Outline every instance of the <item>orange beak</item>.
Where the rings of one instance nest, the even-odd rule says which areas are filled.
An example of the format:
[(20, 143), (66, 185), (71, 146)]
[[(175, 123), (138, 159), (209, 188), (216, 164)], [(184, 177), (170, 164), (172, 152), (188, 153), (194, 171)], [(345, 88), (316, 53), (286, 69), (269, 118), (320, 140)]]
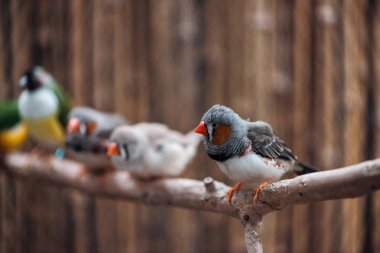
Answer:
[(197, 127), (193, 130), (196, 133), (201, 134), (205, 136), (207, 136), (207, 131), (204, 121), (201, 121)]
[(67, 128), (67, 132), (70, 133), (76, 133), (80, 131), (80, 122), (78, 118), (71, 118), (68, 123)]
[(107, 149), (107, 155), (109, 156), (113, 156), (118, 154), (119, 153), (119, 149), (117, 143), (111, 142), (113, 143), (109, 143)]

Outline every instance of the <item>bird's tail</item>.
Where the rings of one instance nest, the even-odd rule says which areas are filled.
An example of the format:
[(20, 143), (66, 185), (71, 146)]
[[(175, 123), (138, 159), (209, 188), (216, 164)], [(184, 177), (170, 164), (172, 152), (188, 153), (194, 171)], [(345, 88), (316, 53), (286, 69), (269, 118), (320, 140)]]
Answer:
[(295, 166), (295, 172), (299, 175), (307, 174), (309, 173), (313, 173), (318, 171), (317, 169), (311, 166), (303, 164), (304, 163), (298, 162), (297, 163)]

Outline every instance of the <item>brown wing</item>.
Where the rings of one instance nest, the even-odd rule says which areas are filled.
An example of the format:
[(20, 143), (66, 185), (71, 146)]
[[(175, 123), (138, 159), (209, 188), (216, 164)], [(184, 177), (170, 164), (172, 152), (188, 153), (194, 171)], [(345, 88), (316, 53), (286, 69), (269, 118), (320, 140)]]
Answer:
[(293, 154), (290, 148), (280, 139), (274, 134), (272, 129), (270, 125), (262, 121), (257, 121), (255, 122), (249, 122), (248, 133), (248, 137), (251, 141), (252, 149), (257, 153), (262, 156), (270, 158), (281, 158), (287, 160), (298, 160)]

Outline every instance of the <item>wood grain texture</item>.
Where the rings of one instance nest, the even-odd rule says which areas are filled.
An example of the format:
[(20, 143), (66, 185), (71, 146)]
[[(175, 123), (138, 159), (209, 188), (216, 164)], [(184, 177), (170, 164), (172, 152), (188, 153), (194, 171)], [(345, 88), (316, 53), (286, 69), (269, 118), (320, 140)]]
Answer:
[[(341, 1), (337, 0), (289, 1), (258, 0), (214, 1), (181, 0), (177, 1), (126, 0), (30, 0), (0, 0), (0, 98), (10, 98), (20, 94), (17, 83), (22, 73), (31, 65), (40, 64), (53, 73), (73, 98), (74, 104), (92, 106), (98, 109), (124, 113), (133, 123), (141, 121), (159, 121), (183, 132), (191, 130), (199, 121), (203, 113), (213, 104), (222, 103), (230, 106), (243, 117), (253, 120), (265, 120), (272, 124), (276, 133), (287, 142), (300, 159), (323, 170), (350, 164), (379, 156), (380, 95), (379, 30), (379, 4), (375, 1)], [(244, 237), (239, 221), (210, 213), (186, 211), (161, 207), (147, 207), (141, 204), (91, 197), (75, 191), (58, 189), (15, 178), (9, 174), (1, 173), (1, 251), (22, 251), (29, 246), (32, 251), (45, 247), (51, 250), (53, 244), (43, 239), (42, 233), (51, 233), (47, 236), (66, 250), (81, 252), (150, 252), (153, 248), (159, 252), (245, 252)], [(266, 216), (261, 229), (265, 252), (375, 252), (380, 246), (379, 225), (379, 194), (375, 193), (359, 200), (334, 201), (301, 206)], [(235, 183), (228, 180), (200, 147), (197, 157), (182, 176), (197, 179), (210, 176), (229, 185)], [(28, 205), (47, 216), (46, 220), (40, 218), (40, 214), (24, 210)], [(27, 192), (38, 203), (47, 203), (43, 209), (30, 202)], [(57, 218), (56, 228), (49, 228), (46, 223)], [(164, 227), (160, 219), (166, 219), (168, 225)], [(180, 239), (174, 241), (165, 240), (176, 236)], [(20, 230), (20, 224), (25, 224), (25, 231)]]
[[(365, 20), (367, 1), (348, 1), (344, 3), (344, 41), (345, 45), (344, 54), (345, 59), (344, 64), (344, 84), (345, 125), (344, 132), (344, 160), (345, 164), (351, 164), (363, 159), (365, 147), (365, 136), (362, 130), (365, 128), (366, 88), (368, 84), (368, 65), (365, 59), (365, 49), (367, 41), (366, 26)], [(363, 215), (364, 199), (359, 199), (355, 200), (344, 200), (342, 209), (343, 221), (350, 220), (350, 222), (343, 222), (342, 227), (343, 231), (351, 231), (342, 234), (342, 251), (349, 252), (358, 252), (363, 246), (364, 232)]]
[[(313, 89), (314, 84), (313, 55), (313, 32), (314, 26), (313, 5), (311, 1), (305, 1), (299, 0), (294, 2), (293, 15), (293, 41), (292, 45), (293, 57), (293, 115), (293, 136), (298, 136), (293, 141), (293, 151), (297, 154), (299, 158), (308, 163), (311, 163), (310, 149), (313, 150), (312, 141), (313, 126), (310, 121), (312, 113), (312, 98), (302, 95), (308, 93)], [(298, 206), (293, 208), (293, 212), (291, 228), (289, 228), (292, 232), (292, 252), (298, 253), (310, 251), (310, 234), (311, 234), (309, 222), (312, 217), (310, 211), (311, 206)]]
[[(372, 87), (373, 105), (372, 111), (373, 110), (372, 118), (373, 129), (373, 133), (367, 136), (373, 141), (373, 157), (380, 157), (380, 103), (379, 99), (375, 99), (380, 97), (380, 19), (378, 18), (380, 14), (380, 5), (378, 2), (374, 1), (372, 5), (368, 6), (370, 7), (372, 12), (372, 19), (369, 20), (373, 23), (372, 24), (371, 28), (373, 32), (371, 44), (370, 43), (371, 47), (368, 48), (368, 52), (371, 58), (372, 70), (372, 76), (373, 78), (371, 83)], [(375, 252), (376, 250), (380, 248), (380, 218), (378, 214), (380, 211), (380, 193), (374, 193), (371, 199), (372, 203), (371, 210), (371, 218), (369, 222), (372, 227), (370, 228), (368, 236), (371, 238), (367, 241), (370, 243), (369, 251)]]

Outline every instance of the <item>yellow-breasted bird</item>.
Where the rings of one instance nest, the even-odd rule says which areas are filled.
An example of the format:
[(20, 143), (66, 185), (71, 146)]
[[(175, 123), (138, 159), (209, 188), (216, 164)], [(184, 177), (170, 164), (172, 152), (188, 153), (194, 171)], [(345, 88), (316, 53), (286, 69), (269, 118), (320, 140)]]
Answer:
[(24, 141), (27, 137), (27, 133), (26, 126), (21, 121), (17, 106), (17, 100), (8, 100), (4, 101), (0, 101), (0, 152), (4, 152), (9, 151), (16, 149), (21, 146)]
[(27, 70), (19, 80), (19, 87), (24, 89), (18, 100), (18, 107), (20, 115), (28, 130), (28, 132), (33, 139), (39, 143), (45, 145), (55, 147), (64, 145), (65, 135), (65, 130), (68, 114), (71, 108), (71, 103), (70, 99), (51, 74), (38, 65)]

